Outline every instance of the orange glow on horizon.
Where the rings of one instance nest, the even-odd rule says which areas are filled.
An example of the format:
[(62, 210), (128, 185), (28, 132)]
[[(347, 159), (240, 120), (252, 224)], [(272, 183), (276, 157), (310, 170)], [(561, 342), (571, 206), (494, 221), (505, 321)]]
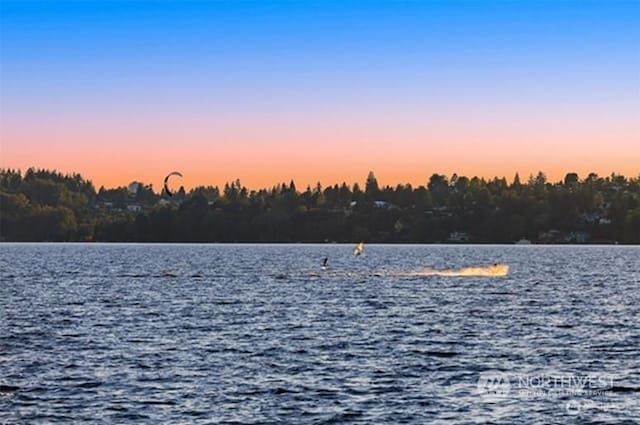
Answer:
[(573, 123), (564, 129), (550, 128), (527, 132), (526, 126), (477, 124), (467, 128), (457, 126), (451, 121), (427, 128), (403, 127), (395, 133), (384, 127), (336, 129), (332, 127), (309, 132), (266, 128), (262, 133), (256, 129), (232, 128), (223, 129), (207, 128), (188, 129), (168, 124), (161, 128), (111, 128), (107, 132), (88, 127), (60, 128), (45, 135), (32, 127), (14, 126), (2, 128), (1, 167), (25, 170), (29, 167), (52, 169), (65, 173), (77, 172), (94, 183), (95, 187), (121, 187), (135, 181), (151, 184), (156, 192), (161, 191), (163, 176), (172, 171), (179, 171), (185, 176), (175, 184), (182, 184), (187, 190), (197, 186), (220, 186), (239, 178), (248, 189), (270, 188), (277, 184), (294, 180), (299, 191), (307, 186), (364, 183), (369, 170), (374, 172), (381, 186), (402, 184), (425, 185), (432, 174), (506, 178), (510, 183), (517, 171), (523, 181), (543, 170), (551, 182), (560, 181), (569, 172), (577, 172), (582, 179), (593, 171), (604, 177), (614, 172), (633, 178), (640, 175), (640, 151), (635, 123), (630, 123), (616, 133), (608, 133), (605, 126), (575, 130)]
[(181, 157), (163, 161), (151, 160), (142, 165), (137, 157), (126, 158), (114, 153), (98, 155), (90, 158), (60, 158), (50, 157), (37, 161), (24, 158), (20, 161), (4, 162), (1, 167), (25, 170), (30, 167), (49, 169), (65, 173), (77, 173), (92, 181), (97, 190), (101, 186), (109, 188), (125, 186), (134, 180), (153, 185), (155, 192), (161, 191), (164, 175), (175, 170), (180, 171), (185, 177), (174, 180), (176, 185), (183, 185), (186, 190), (199, 186), (217, 186), (222, 188), (225, 183), (238, 179), (249, 189), (269, 188), (281, 183), (289, 183), (292, 179), (300, 192), (308, 186), (314, 187), (319, 181), (324, 187), (345, 182), (349, 185), (357, 182), (362, 188), (369, 170), (374, 172), (381, 187), (410, 183), (415, 187), (426, 184), (433, 173), (443, 174), (450, 178), (455, 172), (458, 176), (477, 177), (488, 179), (505, 177), (510, 183), (517, 172), (523, 182), (540, 171), (546, 174), (550, 182), (561, 181), (567, 172), (577, 172), (582, 179), (592, 172), (604, 177), (614, 172), (629, 177), (640, 177), (637, 159), (629, 158), (614, 158), (616, 166), (602, 166), (593, 161), (593, 166), (575, 163), (571, 165), (559, 160), (540, 162), (540, 166), (533, 165), (528, 161), (493, 161), (469, 158), (462, 160), (441, 162), (433, 158), (413, 156), (410, 160), (401, 161), (392, 159), (370, 161), (317, 157), (318, 163), (331, 164), (331, 168), (301, 160), (297, 164), (293, 158), (243, 158), (241, 154), (229, 156), (226, 164), (217, 163), (214, 154), (209, 158)]

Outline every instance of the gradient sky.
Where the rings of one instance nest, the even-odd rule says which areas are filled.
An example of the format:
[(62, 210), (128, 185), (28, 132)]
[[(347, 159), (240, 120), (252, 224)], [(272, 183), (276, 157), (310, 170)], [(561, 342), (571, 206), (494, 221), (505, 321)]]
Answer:
[(1, 1), (1, 79), (0, 166), (25, 169), (30, 166), (80, 173), (98, 186), (119, 186), (138, 179), (159, 189), (163, 176), (174, 169), (183, 172), (185, 186), (223, 183), (238, 178), (252, 189), (294, 179), (298, 185), (363, 181), (372, 169), (381, 184), (424, 184), (432, 173), (512, 177), (517, 170), (523, 178), (542, 169), (555, 181), (567, 172), (640, 175), (640, 1), (257, 1)]

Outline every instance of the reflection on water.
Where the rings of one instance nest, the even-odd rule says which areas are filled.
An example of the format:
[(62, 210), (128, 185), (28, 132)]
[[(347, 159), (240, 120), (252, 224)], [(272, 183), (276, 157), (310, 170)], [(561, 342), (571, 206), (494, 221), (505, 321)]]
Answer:
[[(634, 247), (462, 246), (368, 246), (361, 256), (353, 256), (353, 245), (252, 245), (2, 244), (0, 248), (0, 423), (258, 423), (272, 422), (295, 423), (466, 423), (470, 420), (498, 423), (608, 423), (640, 417), (638, 398), (640, 383), (640, 248)], [(579, 393), (574, 382), (593, 383), (592, 394)], [(502, 277), (490, 278), (501, 271), (492, 264), (509, 266)]]

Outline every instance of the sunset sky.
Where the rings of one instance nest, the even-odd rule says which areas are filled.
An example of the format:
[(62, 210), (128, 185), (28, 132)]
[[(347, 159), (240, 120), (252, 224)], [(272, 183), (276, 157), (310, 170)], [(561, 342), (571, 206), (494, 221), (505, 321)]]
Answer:
[(241, 1), (218, 2), (196, 1), (1, 1), (1, 78), (0, 167), (25, 169), (30, 166), (80, 173), (98, 186), (119, 186), (137, 180), (159, 187), (166, 172), (181, 170), (185, 186), (220, 185), (237, 178), (253, 189), (295, 179), (297, 185), (363, 182), (372, 169), (381, 184), (424, 184), (432, 173), (512, 177), (518, 171), (523, 179), (541, 169), (553, 180), (560, 180), (566, 172), (640, 175), (640, 1)]

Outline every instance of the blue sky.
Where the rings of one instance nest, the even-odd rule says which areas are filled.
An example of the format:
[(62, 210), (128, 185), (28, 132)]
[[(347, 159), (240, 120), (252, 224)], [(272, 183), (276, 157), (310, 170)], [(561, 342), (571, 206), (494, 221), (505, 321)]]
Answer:
[[(638, 141), (638, 108), (640, 104), (640, 2), (636, 1), (296, 1), (179, 1), (1, 1), (2, 73), (2, 132), (6, 166), (24, 166), (39, 159), (23, 147), (36, 145), (45, 138), (58, 147), (104, 144), (104, 139), (90, 135), (112, 133), (120, 141), (124, 134), (136, 134), (133, 143), (147, 149), (162, 125), (191, 129), (174, 137), (189, 137), (194, 149), (228, 150), (230, 143), (249, 150), (268, 144), (282, 150), (317, 146), (319, 134), (338, 147), (351, 139), (361, 150), (373, 144), (381, 157), (391, 140), (416, 155), (452, 140), (463, 150), (472, 149), (472, 142), (459, 141), (465, 134), (477, 136), (493, 152), (506, 146), (500, 133), (512, 135), (509, 150), (527, 155), (531, 132), (540, 129), (540, 146), (549, 147), (561, 142), (593, 152), (583, 163), (596, 167), (602, 144), (618, 141), (626, 151)], [(530, 170), (561, 165), (539, 158)], [(245, 132), (241, 128), (263, 128), (264, 138)], [(601, 169), (616, 168), (615, 157)], [(369, 162), (374, 167), (380, 160), (373, 156)], [(490, 168), (491, 159), (479, 162)]]

